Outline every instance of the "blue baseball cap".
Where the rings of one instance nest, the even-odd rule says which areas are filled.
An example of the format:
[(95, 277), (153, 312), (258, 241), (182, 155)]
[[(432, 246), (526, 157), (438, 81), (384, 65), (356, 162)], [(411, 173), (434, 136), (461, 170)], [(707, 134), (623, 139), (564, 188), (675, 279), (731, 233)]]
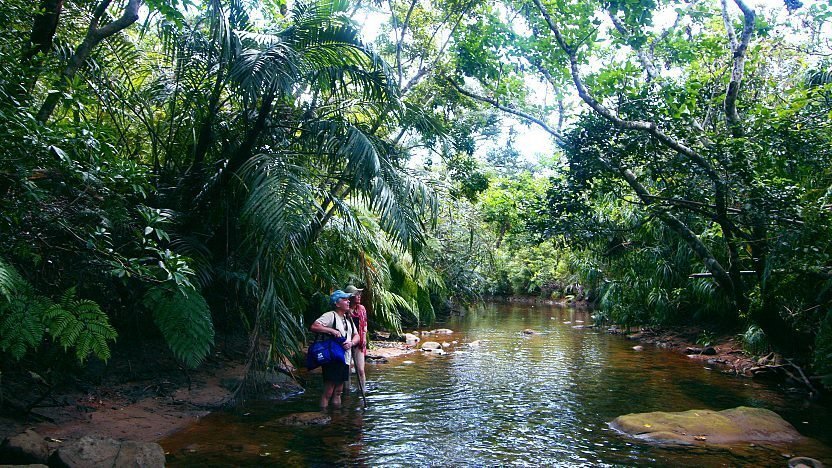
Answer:
[(351, 294), (345, 293), (344, 291), (340, 290), (335, 290), (330, 296), (330, 304), (333, 305), (339, 300), (343, 298), (347, 298), (351, 297)]

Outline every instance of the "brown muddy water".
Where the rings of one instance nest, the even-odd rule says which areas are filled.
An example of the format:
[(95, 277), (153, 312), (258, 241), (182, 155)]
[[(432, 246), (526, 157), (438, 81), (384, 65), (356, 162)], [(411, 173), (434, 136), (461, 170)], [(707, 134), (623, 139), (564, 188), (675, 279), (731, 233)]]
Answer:
[[(593, 321), (587, 312), (546, 306), (493, 304), (433, 328), (451, 328), (455, 333), (422, 339), (455, 342), (444, 356), (413, 353), (383, 364), (368, 365), (369, 406), (364, 412), (355, 393), (346, 398), (343, 409), (331, 411), (332, 423), (322, 427), (278, 426), (271, 422), (290, 413), (316, 411), (321, 387), (319, 376), (310, 376), (308, 391), (280, 402), (252, 402), (232, 412), (219, 412), (162, 441), (170, 466), (649, 466), (785, 466), (790, 455), (810, 456), (832, 464), (832, 410), (827, 403), (807, 401), (803, 394), (768, 383), (726, 375), (693, 362), (680, 354), (647, 346), (643, 353), (632, 350), (633, 342), (594, 329), (574, 328)], [(725, 448), (652, 446), (622, 435), (607, 426), (612, 419), (625, 413), (698, 409), (721, 410), (743, 405), (766, 408), (777, 412), (811, 440), (806, 444), (786, 446), (747, 445)], [(524, 328), (539, 331), (540, 335), (523, 335)], [(479, 347), (467, 344), (479, 340)]]

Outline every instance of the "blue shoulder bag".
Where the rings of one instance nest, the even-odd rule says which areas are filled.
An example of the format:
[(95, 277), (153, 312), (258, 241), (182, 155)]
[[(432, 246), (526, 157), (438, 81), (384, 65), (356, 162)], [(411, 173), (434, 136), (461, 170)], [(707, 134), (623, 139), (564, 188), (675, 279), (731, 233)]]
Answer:
[(345, 358), (345, 352), (342, 345), (346, 340), (346, 337), (331, 337), (324, 339), (321, 334), (316, 334), (315, 341), (309, 347), (306, 358), (306, 366), (308, 370), (312, 370), (320, 366), (334, 362), (344, 362)]

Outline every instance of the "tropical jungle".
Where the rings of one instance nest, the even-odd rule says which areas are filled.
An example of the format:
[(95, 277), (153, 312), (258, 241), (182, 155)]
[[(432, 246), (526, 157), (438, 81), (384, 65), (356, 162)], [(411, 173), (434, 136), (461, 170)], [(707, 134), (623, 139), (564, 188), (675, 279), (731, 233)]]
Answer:
[(5, 421), (36, 421), (42, 405), (57, 405), (66, 387), (93, 394), (116, 369), (163, 362), (190, 384), (226, 350), (233, 347), (247, 374), (233, 390), (235, 403), (262, 389), (262, 371), (300, 368), (312, 321), (329, 308), (329, 294), (351, 283), (364, 289), (372, 336), (398, 337), (496, 301), (574, 304), (586, 308), (597, 330), (695, 330), (691, 342), (704, 347), (727, 335), (749, 359), (776, 355), (807, 399), (827, 398), (832, 384), (832, 1), (809, 0), (0, 0), (0, 251), (0, 411)]

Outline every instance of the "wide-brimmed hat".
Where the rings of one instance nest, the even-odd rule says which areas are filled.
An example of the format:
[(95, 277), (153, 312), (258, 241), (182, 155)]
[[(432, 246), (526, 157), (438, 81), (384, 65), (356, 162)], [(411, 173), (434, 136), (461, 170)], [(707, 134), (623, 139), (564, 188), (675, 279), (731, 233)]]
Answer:
[(353, 294), (349, 294), (341, 290), (335, 290), (330, 296), (330, 304), (334, 305), (339, 299), (352, 297), (350, 296)]
[(364, 290), (361, 288), (357, 288), (353, 285), (349, 285), (344, 288), (344, 292), (345, 292), (351, 295), (355, 295), (359, 294)]

